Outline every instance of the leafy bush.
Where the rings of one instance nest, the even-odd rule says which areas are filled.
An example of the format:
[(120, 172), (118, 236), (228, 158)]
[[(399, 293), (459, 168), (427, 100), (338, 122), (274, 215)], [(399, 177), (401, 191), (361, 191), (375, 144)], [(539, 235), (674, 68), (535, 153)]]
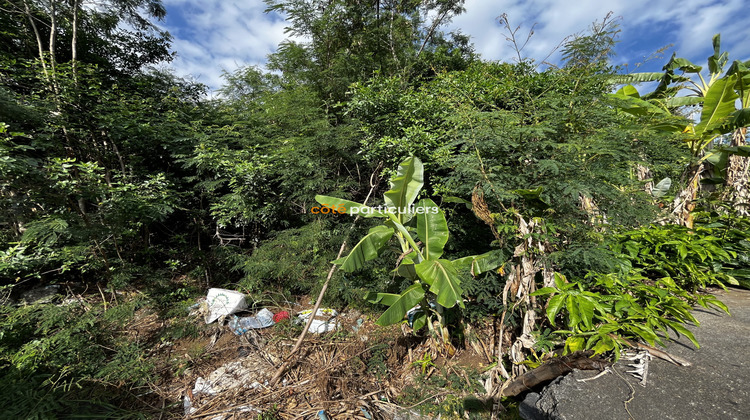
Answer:
[(162, 173), (143, 180), (121, 179), (115, 182), (108, 181), (108, 176), (103, 168), (92, 162), (79, 163), (71, 159), (52, 159), (43, 170), (48, 185), (43, 198), (37, 197), (48, 212), (25, 221), (23, 234), (18, 242), (9, 243), (10, 247), (0, 255), (0, 275), (6, 274), (9, 278), (32, 276), (36, 277), (51, 273), (103, 271), (105, 276), (110, 276), (114, 265), (142, 250), (138, 245), (142, 245), (149, 239), (144, 237), (144, 227), (156, 222), (162, 221), (174, 211), (175, 193)]
[(335, 258), (335, 248), (341, 241), (337, 231), (328, 229), (324, 221), (316, 221), (299, 228), (289, 229), (279, 232), (259, 246), (250, 255), (234, 247), (226, 247), (220, 250), (234, 271), (239, 271), (244, 275), (238, 285), (250, 293), (259, 293), (272, 290), (282, 290), (288, 293), (302, 294), (309, 293), (317, 286), (320, 279), (325, 277), (330, 267), (329, 262)]
[(694, 336), (683, 324), (689, 323), (700, 324), (691, 313), (693, 303), (706, 308), (713, 306), (728, 312), (728, 308), (714, 297), (710, 295), (693, 294), (681, 288), (667, 276), (653, 283), (636, 272), (626, 274), (606, 274), (594, 273), (584, 280), (569, 281), (559, 273), (555, 273), (555, 287), (549, 287), (538, 290), (532, 295), (539, 296), (550, 296), (547, 302), (547, 318), (554, 327), (558, 321), (563, 321), (568, 329), (555, 331), (566, 336), (565, 345), (566, 353), (591, 348), (597, 353), (614, 350), (617, 358), (622, 344), (618, 337), (640, 338), (650, 344), (664, 344), (658, 333), (669, 339), (669, 330), (687, 337), (698, 347), (699, 345)]
[(725, 249), (728, 241), (714, 234), (718, 232), (714, 227), (696, 227), (692, 229), (683, 226), (673, 225), (658, 226), (652, 225), (614, 235), (608, 240), (608, 245), (613, 252), (629, 262), (636, 271), (640, 272), (646, 277), (655, 281), (664, 278), (670, 279), (680, 287), (692, 291), (709, 286), (719, 286), (732, 280), (723, 270), (723, 264), (737, 257), (736, 251)]
[(720, 239), (722, 248), (732, 256), (728, 261), (724, 261), (720, 269), (727, 276), (724, 280), (727, 284), (750, 289), (750, 219), (746, 217), (740, 217), (725, 211), (721, 213), (698, 212), (694, 215), (695, 219), (695, 226), (708, 230), (716, 237)]
[(133, 317), (137, 302), (111, 306), (106, 311), (103, 305), (82, 305), (78, 301), (63, 305), (39, 304), (17, 307), (6, 305), (0, 306), (0, 380), (7, 391), (0, 393), (0, 407), (8, 411), (0, 411), (0, 418), (55, 418), (62, 415), (84, 414), (102, 418), (133, 417), (134, 413), (123, 412), (113, 405), (127, 399), (125, 391), (143, 386), (153, 378), (153, 366), (146, 361), (145, 343), (117, 337), (114, 333)]

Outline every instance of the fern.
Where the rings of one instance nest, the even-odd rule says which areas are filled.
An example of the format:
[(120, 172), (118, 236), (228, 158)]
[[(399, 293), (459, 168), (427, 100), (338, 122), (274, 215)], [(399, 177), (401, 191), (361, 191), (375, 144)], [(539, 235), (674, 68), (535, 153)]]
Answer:
[(70, 234), (68, 231), (69, 226), (68, 222), (60, 218), (51, 216), (34, 221), (28, 224), (21, 241), (24, 245), (37, 244), (41, 246), (50, 247), (56, 245), (58, 241), (70, 238)]

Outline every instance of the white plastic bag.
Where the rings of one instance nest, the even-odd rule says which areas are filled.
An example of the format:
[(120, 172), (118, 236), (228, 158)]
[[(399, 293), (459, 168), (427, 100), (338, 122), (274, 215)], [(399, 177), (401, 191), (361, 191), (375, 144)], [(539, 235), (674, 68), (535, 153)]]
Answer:
[[(193, 399), (200, 398), (204, 400), (203, 404), (212, 397), (224, 393), (228, 393), (238, 388), (257, 388), (263, 385), (256, 380), (260, 378), (257, 369), (257, 365), (253, 365), (252, 360), (247, 359), (239, 361), (231, 362), (221, 366), (205, 378), (198, 377), (192, 390)], [(198, 411), (199, 407), (193, 406), (194, 402), (189, 395), (185, 395), (183, 401), (183, 408), (186, 417)], [(231, 408), (228, 412), (259, 412), (261, 411), (250, 405), (239, 405)], [(236, 418), (233, 416), (223, 415), (219, 415), (210, 418), (210, 420), (222, 420), (228, 418)], [(251, 418), (256, 418), (254, 414)]]
[(225, 289), (215, 288), (211, 288), (208, 292), (206, 301), (208, 306), (208, 314), (206, 318), (206, 323), (209, 324), (224, 316), (243, 310), (247, 307), (244, 294), (239, 292)]
[[(338, 314), (334, 309), (324, 308), (319, 308), (314, 319), (313, 320), (310, 327), (309, 332), (317, 334), (333, 331), (339, 326), (336, 318)], [(312, 313), (312, 310), (306, 310), (298, 313), (298, 321), (304, 325)]]

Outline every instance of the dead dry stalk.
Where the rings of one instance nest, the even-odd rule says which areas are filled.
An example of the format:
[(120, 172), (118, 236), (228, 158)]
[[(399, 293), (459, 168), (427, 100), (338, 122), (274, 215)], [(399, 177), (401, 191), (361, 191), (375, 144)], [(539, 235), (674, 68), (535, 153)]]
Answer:
[[(308, 332), (320, 306), (331, 279), (338, 265), (332, 264), (324, 283), (319, 294), (311, 314), (304, 328), (291, 351), (284, 362), (278, 368), (269, 383), (271, 387), (276, 386), (280, 379), (289, 367), (296, 363), (298, 351)], [(379, 183), (377, 176), (382, 164), (379, 164), (372, 173), (370, 179), (370, 189), (362, 204), (366, 205)], [(342, 243), (337, 255), (336, 259), (340, 259), (346, 247), (347, 238)], [(360, 217), (358, 214), (351, 226), (349, 230), (353, 229)]]

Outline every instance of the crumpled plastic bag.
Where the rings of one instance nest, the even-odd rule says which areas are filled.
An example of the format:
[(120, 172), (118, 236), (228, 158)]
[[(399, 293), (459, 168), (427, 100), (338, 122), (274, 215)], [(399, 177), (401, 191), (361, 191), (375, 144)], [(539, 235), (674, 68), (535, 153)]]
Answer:
[(237, 317), (236, 315), (230, 320), (229, 325), (230, 329), (237, 335), (241, 335), (252, 329), (260, 329), (269, 327), (275, 324), (273, 319), (274, 315), (270, 310), (264, 308), (258, 312), (255, 316), (243, 317)]
[[(310, 327), (309, 332), (318, 334), (333, 331), (339, 326), (336, 318), (339, 314), (334, 309), (326, 308), (319, 308), (315, 316)], [(306, 310), (298, 313), (298, 322), (303, 324), (306, 323), (312, 313), (312, 310)]]
[[(192, 390), (192, 399), (189, 395), (185, 395), (183, 401), (183, 407), (185, 415), (188, 416), (199, 410), (194, 405), (193, 399), (212, 397), (223, 393), (228, 392), (240, 387), (245, 388), (257, 388), (263, 385), (256, 381), (257, 372), (251, 368), (248, 368), (243, 361), (234, 361), (220, 367), (206, 377), (198, 377)], [(231, 412), (241, 413), (242, 412), (261, 412), (249, 404), (232, 407)], [(225, 415), (219, 415), (211, 418), (210, 420), (224, 420), (229, 416)]]
[(227, 289), (211, 288), (208, 292), (206, 300), (208, 308), (208, 313), (205, 320), (208, 325), (223, 316), (232, 314), (247, 308), (247, 304), (243, 293)]

